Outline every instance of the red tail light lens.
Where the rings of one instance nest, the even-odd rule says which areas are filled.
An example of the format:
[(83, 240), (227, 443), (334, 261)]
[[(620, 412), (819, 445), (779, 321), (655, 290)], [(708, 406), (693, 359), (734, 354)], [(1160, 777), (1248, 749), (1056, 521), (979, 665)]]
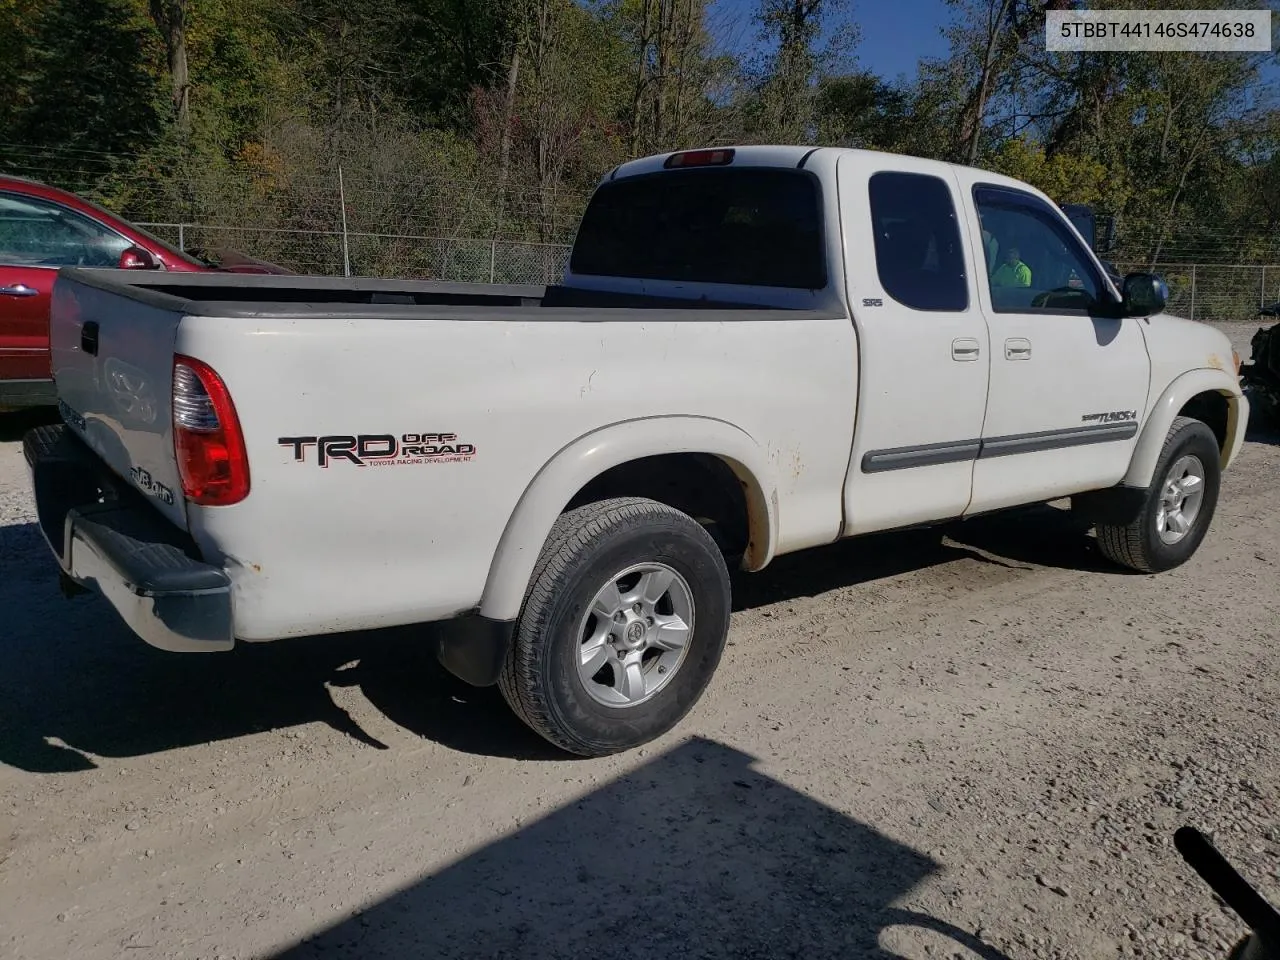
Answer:
[(249, 493), (250, 481), (247, 455), (241, 430), (232, 400), (222, 379), (206, 364), (185, 356), (176, 356), (173, 369), (172, 405), (175, 451), (184, 494), (191, 503), (207, 506), (228, 506), (242, 501)]

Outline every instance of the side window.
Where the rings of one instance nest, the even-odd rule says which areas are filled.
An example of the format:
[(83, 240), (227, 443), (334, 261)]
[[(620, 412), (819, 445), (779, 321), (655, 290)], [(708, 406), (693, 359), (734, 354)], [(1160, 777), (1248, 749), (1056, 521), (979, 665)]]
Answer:
[(981, 224), (987, 263), (988, 281), (995, 312), (1044, 313), (1087, 313), (1099, 306), (1104, 287), (1087, 253), (1056, 212), (1034, 196), (1007, 187), (975, 187), (974, 196)]
[(958, 220), (951, 193), (945, 181), (935, 176), (900, 172), (879, 172), (870, 177), (869, 193), (878, 277), (886, 293), (896, 301), (914, 310), (959, 312), (968, 309), (968, 286)]
[(114, 267), (118, 265), (120, 254), (130, 245), (128, 240), (91, 219), (49, 201), (7, 193), (0, 193), (0, 263), (18, 266), (50, 267), (73, 266)]

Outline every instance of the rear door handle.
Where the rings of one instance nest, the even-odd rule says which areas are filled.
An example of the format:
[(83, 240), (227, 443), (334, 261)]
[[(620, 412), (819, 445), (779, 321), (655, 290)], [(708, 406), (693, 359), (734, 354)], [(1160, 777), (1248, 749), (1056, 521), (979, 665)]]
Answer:
[(1029, 340), (1024, 338), (1010, 338), (1005, 341), (1005, 355), (1007, 360), (1025, 360), (1031, 358), (1031, 344)]
[(964, 362), (978, 360), (980, 356), (980, 345), (977, 339), (969, 338), (960, 338), (952, 341), (951, 348), (953, 360)]
[(10, 286), (0, 287), (0, 295), (15, 297), (33, 297), (38, 295), (39, 291), (22, 283), (18, 283)]

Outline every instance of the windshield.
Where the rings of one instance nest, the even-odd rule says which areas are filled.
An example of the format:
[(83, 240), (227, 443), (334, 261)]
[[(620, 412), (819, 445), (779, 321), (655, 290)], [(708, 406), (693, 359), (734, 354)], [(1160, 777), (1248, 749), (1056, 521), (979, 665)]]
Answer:
[(790, 169), (720, 168), (666, 172), (605, 183), (596, 191), (584, 215), (569, 264), (574, 274), (675, 281), (808, 289), (823, 288), (827, 280), (818, 183), (810, 174)]
[(1072, 204), (1066, 204), (1061, 207), (1068, 219), (1084, 239), (1091, 249), (1096, 248), (1096, 222), (1092, 210), (1084, 206)]

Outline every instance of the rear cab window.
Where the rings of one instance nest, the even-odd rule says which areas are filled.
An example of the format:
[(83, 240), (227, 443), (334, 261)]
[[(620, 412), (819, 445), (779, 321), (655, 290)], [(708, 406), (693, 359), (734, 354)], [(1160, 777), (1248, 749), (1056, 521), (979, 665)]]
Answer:
[(745, 167), (665, 171), (606, 182), (597, 189), (581, 221), (569, 264), (575, 275), (816, 290), (828, 284), (820, 183), (814, 175), (797, 169)]

